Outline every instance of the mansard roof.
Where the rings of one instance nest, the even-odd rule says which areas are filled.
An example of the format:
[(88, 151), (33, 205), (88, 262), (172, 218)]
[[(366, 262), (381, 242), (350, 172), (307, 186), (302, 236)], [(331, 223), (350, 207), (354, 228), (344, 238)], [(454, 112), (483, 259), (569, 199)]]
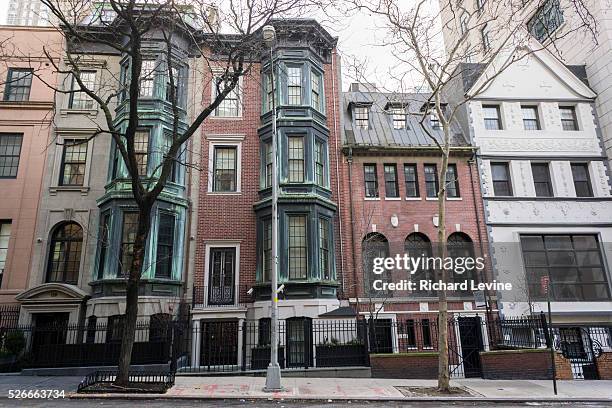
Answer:
[[(436, 144), (421, 126), (422, 115), (420, 113), (430, 97), (430, 93), (387, 93), (370, 90), (356, 90), (352, 87), (352, 91), (343, 93), (343, 107), (344, 125), (343, 144), (347, 147), (379, 148), (383, 149), (437, 148)], [(353, 106), (369, 106), (370, 129), (362, 129), (354, 126), (353, 115)], [(407, 112), (406, 129), (394, 129), (391, 110), (394, 107), (404, 107)], [(453, 136), (452, 143), (453, 147), (470, 147), (458, 128), (453, 125)], [(429, 133), (441, 142), (444, 134), (443, 130), (432, 127), (428, 117), (423, 123)]]

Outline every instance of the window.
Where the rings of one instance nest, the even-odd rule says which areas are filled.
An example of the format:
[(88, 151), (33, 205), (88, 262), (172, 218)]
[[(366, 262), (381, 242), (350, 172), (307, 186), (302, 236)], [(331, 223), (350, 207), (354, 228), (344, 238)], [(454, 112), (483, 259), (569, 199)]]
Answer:
[[(468, 259), (469, 258), (474, 258), (474, 244), (469, 236), (460, 232), (457, 232), (450, 234), (447, 240), (447, 256), (456, 260), (460, 258)], [(463, 274), (453, 273), (449, 273), (448, 280), (451, 282), (460, 283), (472, 280), (477, 281), (474, 269), (468, 269)], [(458, 292), (466, 293), (466, 291), (458, 288)], [(468, 287), (467, 291), (469, 292), (472, 290)]]
[(559, 107), (561, 119), (562, 127), (564, 131), (574, 131), (579, 130), (578, 127), (575, 109), (575, 107), (571, 106), (566, 106), (564, 107)]
[[(215, 110), (215, 116), (220, 117), (236, 117), (240, 116), (240, 100), (241, 88), (239, 82), (226, 96)], [(215, 98), (224, 90), (225, 84), (223, 80), (219, 77), (215, 77), (214, 85), (214, 96)]]
[(110, 246), (110, 214), (111, 213), (107, 212), (102, 215), (102, 221), (100, 225), (99, 234), (99, 243), (100, 247), (98, 263), (97, 279), (102, 279), (104, 275), (104, 271), (106, 262), (106, 258), (107, 250)]
[[(179, 147), (178, 151), (174, 157), (170, 157), (169, 153), (172, 143), (173, 145), (172, 134), (165, 134), (164, 136), (162, 154), (161, 160), (169, 159), (173, 161), (171, 166), (170, 173), (167, 180), (175, 183), (179, 183), (179, 172), (181, 159), (180, 159), (182, 147), (183, 146)], [(161, 173), (161, 167), (158, 171)]]
[(128, 63), (124, 63), (126, 64), (121, 65), (120, 72), (120, 80), (121, 84), (120, 97), (120, 101), (127, 99), (129, 86), (130, 82), (130, 67)]
[(499, 105), (483, 105), (483, 109), (484, 123), (486, 130), (501, 130), (502, 128), (500, 109)]
[(422, 319), (421, 322), (422, 335), (423, 347), (432, 347), (432, 335), (431, 331), (430, 320), (428, 319)]
[(272, 161), (273, 157), (272, 146), (272, 142), (266, 142), (264, 145), (264, 152), (263, 150), (265, 167), (264, 168), (264, 188), (270, 188), (272, 185)]
[(210, 305), (233, 305), (235, 298), (236, 257), (237, 247), (232, 247), (220, 248), (216, 247), (210, 249), (208, 289), (208, 299), (207, 303)]
[(33, 73), (33, 69), (9, 68), (8, 72), (7, 81), (5, 86), (4, 101), (29, 101)]
[(481, 35), (483, 47), (483, 50), (486, 52), (490, 50), (491, 49), (490, 28), (489, 24), (485, 24), (481, 30)]
[(88, 317), (87, 322), (86, 344), (91, 344), (95, 343), (96, 337), (97, 321), (97, 317), (94, 315)]
[(271, 343), (271, 318), (260, 318), (258, 324), (258, 346), (269, 346)]
[(553, 193), (551, 181), (550, 177), (549, 164), (547, 163), (532, 163), (531, 165), (535, 189), (537, 197), (552, 197)]
[(288, 96), (288, 105), (301, 105), (302, 101), (302, 71), (301, 67), (288, 67), (287, 70)]
[(425, 164), (424, 167), (425, 176), (426, 192), (426, 196), (432, 198), (437, 197), (439, 188), (438, 184), (438, 180), (437, 167), (435, 164)]
[(233, 192), (237, 191), (237, 148), (234, 146), (214, 146), (213, 169), (213, 186), (212, 191), (217, 192)]
[(59, 184), (63, 186), (83, 186), (84, 182), (87, 154), (87, 149), (88, 145), (86, 140), (75, 140), (65, 139), (64, 142), (62, 159), (60, 173), (60, 179)]
[(301, 136), (292, 136), (288, 138), (288, 167), (289, 183), (300, 183), (304, 182), (304, 138)]
[(417, 166), (414, 164), (404, 164), (404, 171), (406, 190), (406, 197), (419, 197), (418, 177), (417, 172)]
[(574, 185), (577, 197), (593, 197), (593, 193), (589, 175), (588, 163), (571, 163), (571, 167)]
[(547, 299), (549, 289), (551, 300), (564, 301), (610, 300), (610, 294), (600, 246), (596, 235), (522, 235), (520, 239), (525, 266), (526, 278), (530, 297), (535, 300)]
[(143, 60), (142, 62), (140, 84), (140, 97), (152, 97), (154, 90), (154, 84), (156, 64), (156, 60)]
[(369, 127), (369, 108), (367, 107), (356, 107), (354, 108), (355, 118), (355, 123), (357, 128), (362, 129), (368, 129)]
[[(172, 103), (176, 101), (178, 106), (180, 102), (179, 85), (181, 80), (180, 75), (180, 70), (176, 67), (172, 67), (171, 71), (169, 69), (166, 75), (166, 101)], [(172, 84), (170, 78), (170, 72), (172, 73)]]
[(321, 94), (322, 81), (321, 76), (319, 73), (312, 71), (311, 74), (311, 104), (313, 108), (319, 111), (322, 111)]
[(509, 169), (509, 164), (505, 162), (499, 162), (493, 163), (492, 161), (491, 166), (492, 177), (494, 196), (513, 196), (512, 186)]
[(385, 258), (389, 256), (390, 252), (389, 243), (386, 237), (379, 233), (372, 232), (365, 236), (362, 241), (362, 263), (365, 267), (365, 280), (367, 284), (366, 286), (368, 291), (372, 291), (374, 290), (371, 284), (374, 279), (379, 279), (377, 274), (376, 276), (373, 271), (374, 263), (374, 259), (379, 258)]
[(322, 141), (316, 140), (315, 143), (315, 181), (317, 185), (322, 186), (326, 186), (325, 161), (325, 154), (324, 145)]
[(448, 164), (447, 172), (446, 177), (446, 193), (447, 197), (452, 198), (456, 198), (460, 196), (458, 177), (457, 169), (456, 164)]
[(521, 106), (523, 118), (524, 130), (540, 130), (540, 127), (538, 115), (538, 111), (536, 106)]
[(137, 165), (138, 174), (141, 176), (147, 176), (148, 164), (148, 154), (149, 134), (149, 130), (137, 130), (134, 136), (134, 152)]
[(391, 112), (392, 116), (393, 126), (394, 129), (406, 129), (407, 118), (405, 108), (404, 108), (394, 107), (396, 108), (392, 108)]
[[(69, 107), (71, 109), (77, 109), (90, 110), (94, 109), (94, 100), (83, 91), (75, 92), (81, 89), (75, 77), (73, 77), (72, 80), (71, 90), (74, 92), (70, 94)], [(87, 90), (95, 91), (95, 85), (96, 71), (80, 71), (80, 77), (81, 81)]]
[(22, 135), (4, 134), (0, 134), (0, 178), (16, 178), (18, 173), (19, 160), (22, 143)]
[[(432, 244), (426, 235), (416, 232), (418, 233), (412, 233), (407, 236), (404, 243), (404, 247), (405, 253), (412, 258), (428, 257), (432, 257)], [(420, 280), (428, 280), (432, 278), (433, 270), (425, 266), (420, 268), (416, 271), (411, 279), (416, 282)], [(433, 291), (424, 291), (417, 288), (417, 292), (420, 294), (433, 294)]]
[(564, 21), (564, 19), (559, 0), (545, 0), (542, 6), (527, 23), (528, 30), (538, 41), (542, 42), (551, 37), (554, 32), (559, 28)]
[(377, 172), (375, 164), (364, 164), (364, 172), (365, 192), (365, 196), (371, 198), (379, 197), (378, 192)]
[(172, 278), (173, 250), (175, 227), (175, 216), (167, 213), (160, 213), (158, 231), (156, 261), (156, 269), (155, 278)]
[(319, 247), (320, 275), (322, 280), (328, 281), (332, 279), (331, 273), (330, 250), (330, 223), (328, 219), (324, 218), (319, 218)]
[(265, 75), (266, 104), (265, 103), (266, 112), (272, 111), (274, 102), (274, 90), (273, 86), (272, 75), (269, 73)]
[(479, 13), (483, 11), (483, 8), (487, 0), (476, 0), (476, 9)]
[(430, 123), (431, 127), (435, 130), (439, 130), (443, 128), (442, 127), (439, 118), (434, 112), (430, 113)]
[(138, 212), (124, 212), (123, 215), (121, 242), (120, 249), (118, 275), (121, 277), (127, 277), (131, 266), (133, 255), (134, 245), (136, 238), (138, 222)]
[(76, 284), (78, 280), (83, 236), (82, 228), (77, 223), (65, 223), (56, 228), (51, 237), (47, 276), (47, 282), (59, 282), (71, 284)]
[(119, 343), (122, 341), (125, 322), (125, 315), (114, 315), (108, 317), (107, 327), (106, 342), (109, 343)]
[(416, 342), (415, 323), (414, 319), (407, 319), (405, 322), (405, 343), (407, 347), (412, 348), (416, 347)]
[(170, 336), (171, 331), (170, 325), (172, 321), (171, 315), (167, 313), (157, 313), (150, 316), (149, 327), (149, 342), (163, 342), (168, 341)]
[(288, 217), (288, 229), (289, 269), (289, 279), (292, 280), (307, 279), (307, 255), (306, 220), (306, 216), (300, 215), (292, 215)]
[(272, 219), (267, 219), (269, 220), (264, 220), (263, 225), (263, 265), (262, 269), (263, 273), (263, 281), (268, 283), (271, 279), (272, 263)]
[(384, 169), (385, 189), (386, 197), (391, 198), (399, 197), (398, 185), (397, 180), (397, 170), (395, 164), (385, 164)]
[(8, 255), (8, 251), (12, 225), (10, 221), (1, 221), (0, 224), (0, 286), (2, 281), (6, 267), (6, 262)]

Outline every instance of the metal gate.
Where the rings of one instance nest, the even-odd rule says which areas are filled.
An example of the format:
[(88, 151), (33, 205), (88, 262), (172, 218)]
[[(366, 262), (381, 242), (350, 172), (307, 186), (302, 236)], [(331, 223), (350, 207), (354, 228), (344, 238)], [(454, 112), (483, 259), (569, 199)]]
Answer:
[(456, 378), (473, 378), (482, 376), (482, 371), (480, 357), (480, 352), (484, 350), (482, 334), (482, 320), (478, 317), (459, 317), (455, 324), (449, 324), (449, 354), (450, 376)]
[(580, 327), (560, 327), (556, 333), (555, 340), (555, 348), (561, 351), (562, 355), (570, 361), (572, 372), (574, 379), (579, 379), (594, 380), (599, 378), (597, 367), (597, 358), (602, 352), (602, 346), (597, 339), (594, 339), (588, 328)]

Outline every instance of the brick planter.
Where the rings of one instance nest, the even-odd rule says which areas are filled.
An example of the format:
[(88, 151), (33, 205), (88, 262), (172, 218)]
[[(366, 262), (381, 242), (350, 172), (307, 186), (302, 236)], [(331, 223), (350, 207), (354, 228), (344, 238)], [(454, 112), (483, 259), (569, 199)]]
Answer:
[(394, 378), (417, 379), (436, 379), (438, 374), (438, 352), (416, 352), (414, 353), (386, 354), (370, 354), (370, 360), (372, 377), (377, 378)]
[(604, 352), (598, 357), (596, 362), (597, 364), (597, 370), (599, 379), (604, 380), (612, 380), (612, 352)]

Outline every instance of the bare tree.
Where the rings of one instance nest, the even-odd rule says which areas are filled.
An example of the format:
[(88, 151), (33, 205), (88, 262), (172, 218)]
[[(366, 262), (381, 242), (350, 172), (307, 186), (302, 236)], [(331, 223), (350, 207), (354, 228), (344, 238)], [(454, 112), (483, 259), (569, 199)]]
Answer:
[[(388, 46), (404, 72), (412, 75), (397, 75), (399, 86), (405, 89), (404, 78), (416, 76), (420, 78), (420, 83), (411, 85), (417, 88), (426, 90), (427, 99), (417, 111), (407, 113), (419, 116), (422, 129), (437, 147), (440, 155), (438, 201), (437, 256), (445, 258), (447, 254), (446, 207), (447, 172), (454, 139), (460, 131), (461, 120), (466, 114), (466, 104), (490, 85), (493, 80), (514, 63), (546, 48), (553, 50), (557, 42), (577, 31), (586, 30), (594, 34), (596, 30), (594, 20), (582, 0), (571, 0), (562, 4), (567, 15), (578, 15), (562, 30), (548, 33), (546, 17), (531, 19), (535, 12), (547, 4), (546, 0), (510, 0), (473, 2), (450, 0), (347, 0), (349, 10), (370, 13), (382, 22), (385, 33), (380, 45)], [(439, 309), (439, 335), (438, 339), (439, 361), (438, 388), (444, 392), (450, 392), (449, 381), (448, 327), (448, 308), (446, 291), (441, 289), (438, 293)], [(529, 34), (528, 29), (539, 22), (546, 39), (543, 46)], [(442, 140), (432, 135), (425, 123), (434, 117), (443, 131)], [(463, 80), (478, 76), (485, 78), (468, 94), (463, 87)], [(448, 280), (447, 271), (440, 269), (437, 276), (445, 284)], [(451, 31), (456, 35), (448, 36)]]
[[(153, 206), (166, 184), (176, 162), (189, 166), (184, 153), (185, 146), (203, 123), (238, 85), (241, 78), (249, 73), (253, 61), (261, 60), (262, 47), (261, 28), (276, 18), (290, 17), (307, 13), (322, 2), (317, 0), (266, 0), (262, 1), (232, 0), (209, 2), (201, 0), (107, 0), (100, 2), (85, 0), (40, 0), (48, 7), (51, 22), (61, 31), (66, 40), (65, 62), (61, 65), (49, 59), (60, 76), (70, 77), (78, 86), (72, 88), (56, 87), (55, 92), (74, 95), (84, 94), (93, 101), (103, 113), (104, 121), (90, 137), (110, 135), (119, 154), (125, 164), (132, 194), (138, 210), (136, 233), (128, 264), (123, 266), (126, 289), (126, 313), (116, 385), (127, 386), (138, 310), (138, 292)], [(144, 174), (141, 157), (137, 151), (137, 131), (141, 122), (139, 115), (139, 100), (155, 76), (162, 76), (167, 82), (165, 99), (170, 105), (171, 123), (170, 141), (162, 153), (163, 157), (158, 166)], [(208, 80), (215, 91), (211, 101), (191, 107), (192, 118), (186, 125), (185, 103), (180, 94), (185, 72), (174, 68), (186, 66), (177, 48), (188, 43), (189, 53), (199, 58), (198, 66), (203, 71), (194, 76)], [(98, 87), (88, 81), (83, 68), (92, 55), (100, 51), (119, 55), (128, 62), (126, 71), (119, 76), (108, 68), (110, 75), (116, 78), (114, 86)], [(155, 41), (161, 56), (153, 66), (143, 58)], [(120, 119), (115, 117), (115, 105), (127, 104)], [(195, 68), (187, 67), (192, 75)]]

